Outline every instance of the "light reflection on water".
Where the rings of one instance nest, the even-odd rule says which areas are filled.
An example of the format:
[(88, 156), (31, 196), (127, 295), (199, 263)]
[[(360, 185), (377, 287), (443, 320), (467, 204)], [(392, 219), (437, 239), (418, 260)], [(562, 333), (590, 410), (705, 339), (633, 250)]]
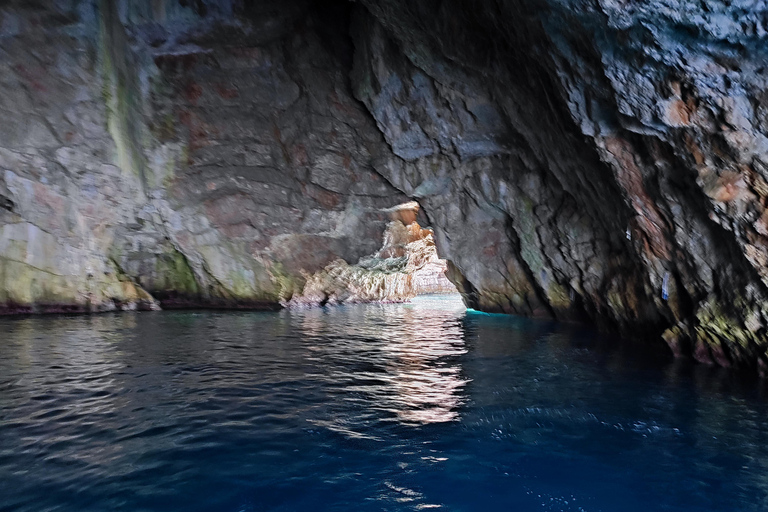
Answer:
[(178, 312), (0, 320), (0, 511), (182, 510), (187, 511), (416, 510), (708, 511), (768, 509), (768, 412), (753, 383), (741, 384), (722, 371), (689, 365), (635, 350), (617, 350), (614, 341), (566, 326), (466, 311), (455, 297), (440, 296), (399, 305), (362, 305), (273, 313)]
[[(389, 306), (368, 306), (358, 318), (359, 308), (352, 308), (353, 316), (342, 313), (344, 320), (340, 323), (337, 310), (328, 315), (328, 310), (316, 309), (293, 314), (301, 315), (301, 333), (310, 343), (310, 359), (323, 368), (330, 360), (333, 370), (329, 377), (334, 380), (347, 382), (343, 389), (347, 401), (359, 400), (385, 415), (390, 415), (405, 424), (414, 425), (453, 421), (458, 420), (458, 408), (464, 401), (462, 389), (468, 381), (462, 376), (458, 357), (466, 353), (461, 324), (464, 308), (458, 296), (434, 296), (417, 299), (418, 308), (408, 305), (394, 308)], [(329, 429), (334, 423), (327, 423)]]

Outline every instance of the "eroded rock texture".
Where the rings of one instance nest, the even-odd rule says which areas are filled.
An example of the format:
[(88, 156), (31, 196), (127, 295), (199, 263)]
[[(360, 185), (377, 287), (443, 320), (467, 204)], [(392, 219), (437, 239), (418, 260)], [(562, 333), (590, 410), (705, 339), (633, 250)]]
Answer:
[(663, 336), (676, 353), (693, 354), (700, 361), (764, 366), (766, 341), (766, 189), (765, 63), (765, 6), (750, 3), (513, 1), (505, 2), (363, 0), (368, 12), (361, 10), (354, 27), (356, 52), (354, 77), (357, 96), (366, 104), (396, 155), (376, 167), (393, 184), (422, 203), (436, 228), (438, 243), (455, 266), (470, 303), (484, 309), (568, 319), (584, 318), (631, 335)]
[(152, 306), (160, 304), (267, 305), (289, 300), (303, 291), (304, 277), (339, 259), (350, 265), (379, 249), (388, 219), (383, 209), (413, 197), (424, 207), (440, 250), (469, 305), (485, 310), (590, 322), (627, 335), (666, 340), (674, 352), (707, 362), (765, 368), (768, 358), (768, 97), (766, 93), (768, 9), (760, 2), (641, 2), (545, 0), (456, 0), (264, 1), (86, 0), (55, 3), (5, 2), (0, 9), (0, 107), (5, 121), (0, 128), (0, 301), (6, 308)]
[(78, 310), (187, 305), (274, 306), (303, 288), (301, 271), (314, 272), (339, 257), (352, 262), (379, 249), (389, 217), (381, 210), (406, 199), (370, 167), (373, 154), (388, 147), (364, 107), (351, 96), (348, 74), (351, 50), (343, 11), (330, 32), (320, 22), (324, 16), (305, 2), (275, 2), (239, 16), (231, 10), (204, 12), (175, 2), (111, 2), (46, 5), (18, 1), (2, 8), (0, 55), (3, 123), (0, 134), (1, 201), (0, 250), (0, 304), (12, 311)]

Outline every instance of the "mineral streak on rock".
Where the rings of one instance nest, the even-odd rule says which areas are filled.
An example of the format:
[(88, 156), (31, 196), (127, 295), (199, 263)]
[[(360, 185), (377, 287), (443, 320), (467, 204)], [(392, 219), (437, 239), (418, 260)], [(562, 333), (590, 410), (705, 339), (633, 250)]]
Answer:
[(317, 273), (364, 271), (359, 260), (379, 250), (392, 213), (382, 209), (414, 199), (423, 207), (419, 223), (431, 226), (452, 280), (470, 306), (483, 310), (588, 322), (623, 335), (666, 341), (674, 353), (717, 365), (768, 369), (768, 116), (768, 8), (759, 3), (715, 1), (703, 3), (542, 0), (388, 0), (332, 1), (136, 0), (45, 2), (10, 0), (0, 10), (0, 311), (91, 310), (179, 305), (268, 306), (298, 298)]

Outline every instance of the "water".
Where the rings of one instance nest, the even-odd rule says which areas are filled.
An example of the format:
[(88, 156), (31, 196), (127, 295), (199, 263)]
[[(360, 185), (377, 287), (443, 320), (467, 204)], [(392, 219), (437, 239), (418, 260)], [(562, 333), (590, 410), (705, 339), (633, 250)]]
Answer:
[(436, 509), (450, 511), (707, 511), (768, 510), (768, 414), (754, 383), (741, 387), (725, 373), (631, 350), (609, 349), (616, 345), (591, 333), (557, 325), (465, 311), (454, 297), (421, 299), (410, 305), (364, 305), (279, 313), (173, 312), (0, 320), (0, 511), (401, 511)]

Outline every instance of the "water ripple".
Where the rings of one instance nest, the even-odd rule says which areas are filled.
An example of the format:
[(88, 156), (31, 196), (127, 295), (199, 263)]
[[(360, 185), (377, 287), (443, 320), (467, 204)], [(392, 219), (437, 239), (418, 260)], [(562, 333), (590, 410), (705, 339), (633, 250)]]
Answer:
[(167, 511), (429, 510), (698, 511), (768, 509), (768, 412), (764, 403), (750, 391), (726, 390), (706, 371), (603, 345), (597, 336), (542, 322), (467, 312), (455, 297), (435, 297), (401, 305), (366, 305), (273, 313), (182, 312), (0, 320), (0, 511)]

